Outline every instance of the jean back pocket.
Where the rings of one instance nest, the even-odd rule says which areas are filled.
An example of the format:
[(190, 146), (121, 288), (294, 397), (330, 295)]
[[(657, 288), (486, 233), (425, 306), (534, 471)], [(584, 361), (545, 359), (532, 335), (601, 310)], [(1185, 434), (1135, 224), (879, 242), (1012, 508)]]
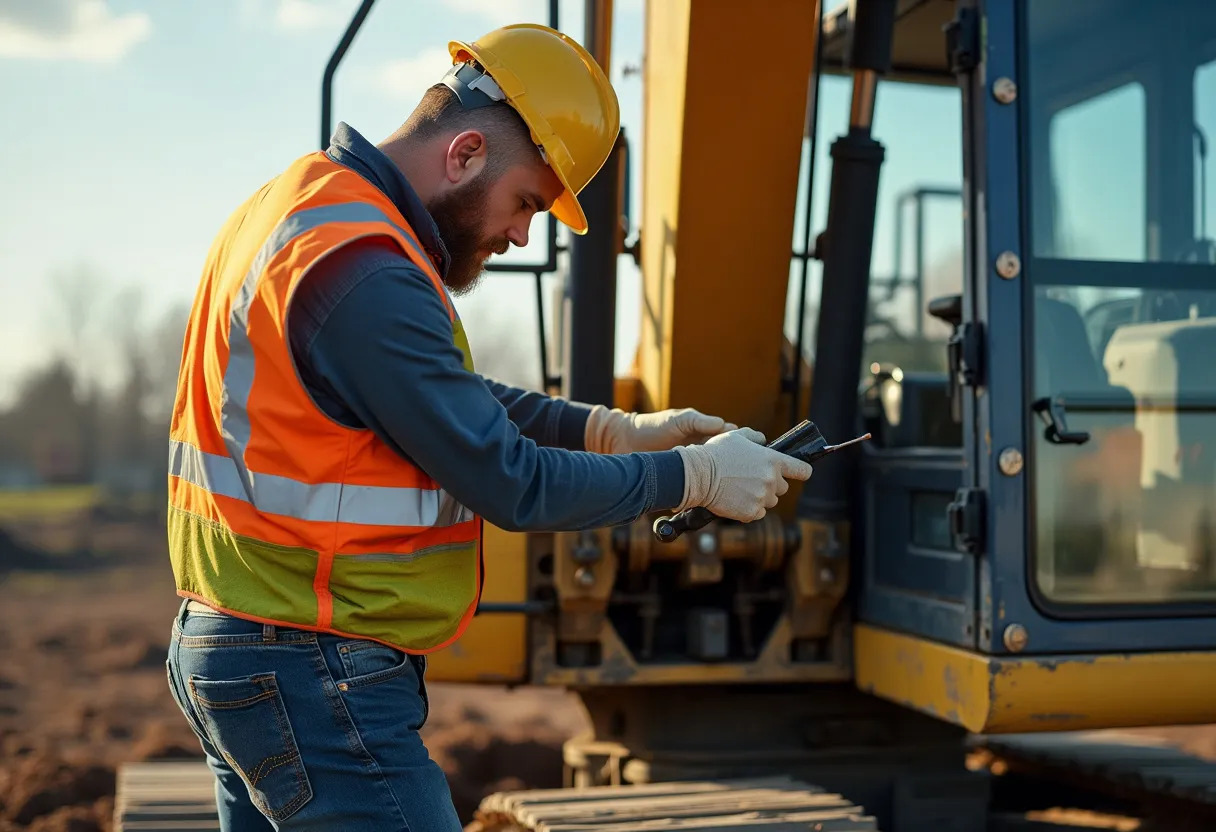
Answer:
[(270, 672), (233, 680), (210, 680), (192, 676), (189, 684), (198, 714), (211, 742), (246, 783), (251, 800), (261, 813), (273, 820), (283, 820), (295, 813), (311, 799), (312, 791), (274, 674)]

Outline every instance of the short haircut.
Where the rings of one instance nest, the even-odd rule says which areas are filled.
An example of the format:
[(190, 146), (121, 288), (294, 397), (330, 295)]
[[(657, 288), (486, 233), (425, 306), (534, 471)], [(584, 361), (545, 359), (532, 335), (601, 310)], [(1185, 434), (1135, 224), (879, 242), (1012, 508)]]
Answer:
[(468, 130), (477, 130), (485, 136), (487, 147), (487, 161), (485, 171), (492, 183), (510, 167), (532, 159), (541, 164), (541, 156), (527, 126), (517, 112), (505, 102), (471, 109), (463, 108), (454, 92), (444, 84), (440, 83), (429, 88), (418, 105), (397, 133), (415, 140), (426, 141), (445, 133), (458, 133)]

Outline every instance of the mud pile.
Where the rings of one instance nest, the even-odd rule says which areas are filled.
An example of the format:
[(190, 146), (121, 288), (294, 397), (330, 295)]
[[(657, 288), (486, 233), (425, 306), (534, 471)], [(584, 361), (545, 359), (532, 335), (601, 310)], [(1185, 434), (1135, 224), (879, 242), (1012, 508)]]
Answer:
[(560, 691), (540, 689), (501, 690), (449, 685), (430, 685), (431, 713), (422, 733), (428, 749), (447, 774), (455, 806), (461, 818), (467, 823), (483, 797), (491, 792), (523, 788), (552, 788), (562, 785), (561, 745), (567, 738), (588, 728), (576, 699)]

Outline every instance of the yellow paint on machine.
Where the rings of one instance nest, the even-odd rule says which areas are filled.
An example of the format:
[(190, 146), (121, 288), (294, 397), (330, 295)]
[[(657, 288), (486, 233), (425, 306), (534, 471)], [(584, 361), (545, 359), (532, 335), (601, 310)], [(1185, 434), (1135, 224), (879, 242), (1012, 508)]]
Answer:
[(864, 624), (854, 627), (855, 679), (858, 689), (959, 725), (975, 733), (1002, 733), (1216, 723), (1216, 652), (1149, 653), (1084, 656), (990, 657)]
[[(459, 640), (448, 648), (428, 656), (427, 681), (487, 683), (513, 683), (525, 681), (527, 670), (527, 620), (523, 614), (481, 614), (476, 617)], [(484, 553), (485, 577), (482, 600), (489, 602), (520, 602), (525, 599), (527, 586), (527, 538), (526, 534), (507, 532), (488, 523), (484, 527), (483, 549)]]
[(803, 151), (808, 76), (812, 72), (818, 3), (805, 0), (768, 0), (754, 13), (743, 13), (736, 3), (666, 0), (646, 3), (641, 227), (642, 303), (637, 365), (644, 409), (690, 406), (764, 432), (787, 429), (787, 409), (777, 410), (782, 374), (781, 350), (798, 184), (799, 161)]

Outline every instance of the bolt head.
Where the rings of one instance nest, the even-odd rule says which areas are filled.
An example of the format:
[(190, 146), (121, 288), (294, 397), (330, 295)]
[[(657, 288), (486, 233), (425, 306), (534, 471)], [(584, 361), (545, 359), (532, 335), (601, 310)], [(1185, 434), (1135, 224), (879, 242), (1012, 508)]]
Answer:
[(1007, 77), (1000, 77), (995, 80), (992, 87), (992, 93), (994, 97), (999, 103), (1008, 105), (1014, 102), (1017, 97), (1017, 85), (1013, 80)]
[(593, 570), (587, 567), (581, 567), (576, 570), (574, 576), (576, 583), (583, 587), (590, 587), (595, 584), (596, 578)]
[(1012, 279), (1016, 277), (1020, 274), (1020, 259), (1013, 251), (1005, 251), (998, 256), (996, 262), (996, 269), (999, 275), (1005, 279)]
[(1028, 642), (1028, 633), (1025, 627), (1019, 624), (1014, 623), (1007, 626), (1004, 631), (1003, 636), (1003, 640), (1006, 648), (1013, 652), (1021, 652), (1026, 646)]
[(1016, 476), (1023, 470), (1024, 464), (1024, 459), (1022, 453), (1016, 448), (1010, 447), (1004, 449), (999, 456), (998, 461), (1001, 472), (1007, 476)]

